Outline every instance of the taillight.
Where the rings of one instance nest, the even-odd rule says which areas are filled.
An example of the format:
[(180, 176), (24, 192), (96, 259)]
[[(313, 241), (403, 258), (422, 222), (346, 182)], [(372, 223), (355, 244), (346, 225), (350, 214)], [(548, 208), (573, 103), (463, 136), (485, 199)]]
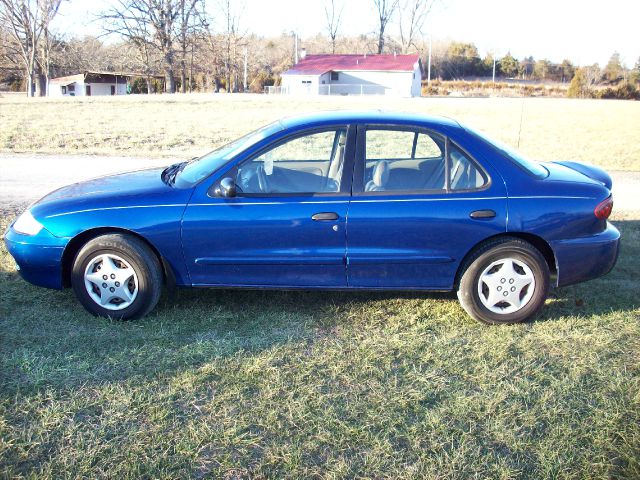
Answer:
[(594, 209), (594, 213), (597, 218), (601, 220), (605, 220), (611, 215), (613, 206), (613, 199), (611, 194), (610, 196), (598, 204)]

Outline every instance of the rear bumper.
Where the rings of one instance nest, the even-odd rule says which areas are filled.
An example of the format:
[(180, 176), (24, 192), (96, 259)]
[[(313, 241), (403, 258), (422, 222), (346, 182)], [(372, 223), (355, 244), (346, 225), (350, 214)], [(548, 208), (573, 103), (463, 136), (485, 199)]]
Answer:
[(607, 222), (607, 228), (601, 233), (592, 236), (574, 239), (551, 242), (551, 246), (555, 254), (558, 272), (557, 286), (560, 287), (593, 279), (609, 273), (615, 265), (619, 252), (620, 232), (611, 224)]
[(11, 227), (6, 232), (4, 238), (7, 249), (16, 262), (18, 271), (25, 280), (35, 285), (55, 289), (62, 289), (62, 257), (64, 249), (69, 240), (68, 238), (59, 238), (54, 236), (44, 228), (36, 236), (28, 236), (16, 233)]

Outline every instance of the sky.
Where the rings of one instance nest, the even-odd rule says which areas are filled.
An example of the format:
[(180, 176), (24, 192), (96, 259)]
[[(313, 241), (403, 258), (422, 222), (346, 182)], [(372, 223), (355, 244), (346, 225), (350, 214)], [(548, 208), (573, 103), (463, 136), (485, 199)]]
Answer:
[[(640, 0), (609, 0), (605, 2), (589, 0), (538, 0), (532, 1), (510, 0), (436, 0), (436, 4), (423, 28), (424, 33), (432, 35), (434, 40), (455, 40), (475, 43), (483, 57), (488, 52), (494, 52), (499, 57), (509, 52), (518, 59), (531, 55), (537, 59), (545, 58), (559, 63), (566, 58), (579, 65), (606, 64), (612, 53), (619, 51), (622, 61), (631, 68), (640, 56)], [(297, 31), (302, 38), (326, 32), (324, 0), (232, 0), (236, 6), (244, 5), (240, 28), (262, 36), (275, 36), (285, 32)], [(101, 33), (99, 24), (94, 21), (95, 14), (109, 6), (113, 0), (68, 0), (61, 7), (56, 23), (58, 29), (70, 35), (97, 35)], [(372, 0), (336, 0), (345, 4), (339, 34), (348, 35), (371, 33), (376, 30), (376, 18)], [(215, 17), (217, 0), (207, 0), (209, 13)], [(396, 33), (391, 27), (390, 34)]]

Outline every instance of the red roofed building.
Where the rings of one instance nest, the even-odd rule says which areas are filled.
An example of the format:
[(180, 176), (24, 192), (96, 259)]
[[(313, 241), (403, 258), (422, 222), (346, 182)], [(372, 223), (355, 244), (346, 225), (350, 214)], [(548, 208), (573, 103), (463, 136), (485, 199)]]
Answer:
[(393, 54), (377, 55), (340, 55), (322, 54), (320, 55), (306, 55), (294, 66), (282, 74), (282, 89), (284, 93), (297, 94), (344, 95), (378, 94), (404, 96), (421, 96), (422, 65), (418, 55), (397, 55)]

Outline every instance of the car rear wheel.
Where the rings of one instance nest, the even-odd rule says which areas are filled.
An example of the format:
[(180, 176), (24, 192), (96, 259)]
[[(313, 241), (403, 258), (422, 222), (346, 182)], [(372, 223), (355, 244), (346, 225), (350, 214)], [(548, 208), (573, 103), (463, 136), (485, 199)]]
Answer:
[(160, 262), (152, 250), (142, 241), (132, 236), (120, 234), (110, 234), (95, 238), (86, 243), (76, 255), (72, 272), (72, 285), (77, 298), (90, 313), (98, 316), (124, 320), (143, 317), (153, 309), (159, 300), (162, 283), (162, 272)]
[(540, 312), (548, 295), (549, 287), (549, 269), (545, 259), (537, 249), (523, 240), (512, 238), (494, 240), (478, 249), (467, 261), (463, 267), (457, 295), (462, 306), (471, 317), (485, 323), (496, 324), (524, 322), (533, 318)]

